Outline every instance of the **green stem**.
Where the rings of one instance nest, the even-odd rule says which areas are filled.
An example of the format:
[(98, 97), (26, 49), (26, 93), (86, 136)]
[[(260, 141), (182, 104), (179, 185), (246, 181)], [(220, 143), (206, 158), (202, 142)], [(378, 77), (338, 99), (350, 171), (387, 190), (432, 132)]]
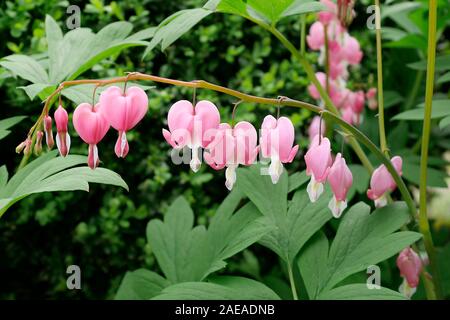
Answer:
[(289, 279), (291, 288), (293, 297), (294, 300), (298, 300), (297, 290), (296, 289), (295, 282), (293, 274), (293, 271), (290, 263), (287, 264)]
[[(389, 156), (389, 152), (386, 139), (384, 119), (384, 110), (383, 87), (383, 81), (382, 58), (382, 52), (381, 29), (381, 23), (380, 10), (378, 9), (375, 11), (376, 27), (376, 39), (377, 61), (377, 77), (378, 109), (379, 137), (380, 137), (380, 147), (383, 153), (387, 156)], [(375, 0), (375, 7), (380, 9), (380, 5), (379, 0)]]
[(427, 62), (426, 85), (425, 98), (424, 117), (422, 135), (422, 142), (420, 166), (420, 181), (419, 228), (423, 236), (425, 247), (429, 257), (433, 280), (435, 287), (436, 299), (441, 297), (439, 268), (437, 262), (436, 255), (427, 214), (427, 175), (428, 153), (430, 135), (431, 123), (432, 103), (434, 86), (435, 66), (436, 44), (437, 3), (437, 0), (429, 0), (429, 6), (428, 29), (428, 45)]
[(300, 35), (300, 51), (303, 56), (305, 53), (306, 34), (306, 14), (302, 14), (301, 16), (300, 14), (300, 30), (301, 28)]

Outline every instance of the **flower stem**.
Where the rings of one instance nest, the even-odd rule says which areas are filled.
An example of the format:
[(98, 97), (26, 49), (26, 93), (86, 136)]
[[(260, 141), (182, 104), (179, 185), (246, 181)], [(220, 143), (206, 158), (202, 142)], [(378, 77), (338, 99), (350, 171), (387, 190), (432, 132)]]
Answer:
[(428, 29), (428, 45), (427, 62), (426, 85), (425, 98), (424, 117), (422, 135), (422, 143), (420, 165), (420, 183), (419, 228), (423, 236), (425, 247), (429, 257), (432, 273), (435, 292), (438, 299), (441, 297), (440, 278), (436, 255), (427, 214), (427, 174), (428, 152), (430, 136), (431, 122), (432, 104), (434, 84), (435, 68), (436, 42), (437, 5), (437, 0), (429, 0), (429, 6)]
[(292, 295), (294, 300), (298, 300), (297, 290), (296, 289), (295, 282), (293, 274), (293, 271), (290, 263), (287, 264), (289, 279), (292, 292)]
[(375, 0), (375, 4), (376, 8), (375, 12), (376, 26), (376, 39), (377, 61), (377, 77), (378, 109), (379, 137), (380, 137), (380, 147), (383, 153), (387, 156), (389, 156), (389, 150), (387, 144), (386, 136), (385, 132), (384, 115), (384, 109), (383, 86), (383, 81), (382, 58), (382, 51), (381, 32), (381, 28), (380, 5), (379, 0)]

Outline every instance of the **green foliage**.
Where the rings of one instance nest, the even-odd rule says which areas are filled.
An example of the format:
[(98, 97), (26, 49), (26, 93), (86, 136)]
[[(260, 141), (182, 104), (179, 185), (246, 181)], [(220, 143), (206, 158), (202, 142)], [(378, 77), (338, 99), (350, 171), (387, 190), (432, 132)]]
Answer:
[(339, 283), (354, 273), (364, 270), (392, 256), (411, 244), (420, 239), (421, 235), (415, 232), (407, 231), (394, 232), (408, 222), (409, 216), (405, 203), (396, 203), (376, 210), (371, 214), (368, 206), (360, 202), (350, 208), (344, 216), (340, 224), (335, 238), (330, 247), (326, 236), (320, 232), (311, 239), (298, 258), (299, 268), (310, 299), (328, 299), (351, 298), (355, 299), (372, 298), (373, 294), (381, 299), (400, 297), (400, 295), (389, 290), (385, 290), (375, 294), (364, 285), (356, 286), (346, 286), (333, 289)]
[(11, 117), (6, 119), (0, 120), (0, 140), (4, 138), (11, 133), (11, 131), (7, 129), (9, 129), (27, 117), (24, 116), (14, 116), (16, 117)]
[(74, 167), (88, 161), (85, 156), (70, 155), (66, 157), (60, 157), (54, 158), (58, 152), (55, 150), (35, 160), (20, 170), (7, 182), (7, 175), (6, 167), (3, 166), (1, 170), (0, 189), (0, 217), (4, 214), (9, 207), (23, 198), (32, 194), (46, 192), (80, 190), (89, 191), (89, 183), (100, 183), (120, 186), (128, 190), (128, 186), (120, 176), (110, 170), (102, 168), (94, 171), (87, 167)]

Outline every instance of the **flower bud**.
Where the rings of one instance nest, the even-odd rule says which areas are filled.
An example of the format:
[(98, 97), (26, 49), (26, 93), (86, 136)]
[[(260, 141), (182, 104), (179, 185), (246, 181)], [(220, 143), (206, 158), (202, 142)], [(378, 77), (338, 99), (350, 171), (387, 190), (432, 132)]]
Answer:
[(41, 154), (42, 150), (42, 143), (43, 135), (44, 135), (42, 131), (38, 131), (36, 134), (36, 141), (34, 147), (34, 154), (37, 156)]
[(46, 139), (46, 143), (49, 150), (50, 150), (53, 148), (54, 144), (54, 142), (52, 130), (52, 118), (49, 116), (47, 114), (44, 118), (44, 126)]
[(28, 156), (29, 155), (31, 154), (32, 141), (30, 137), (27, 137), (26, 141), (25, 139), (25, 147), (23, 151), (24, 155)]

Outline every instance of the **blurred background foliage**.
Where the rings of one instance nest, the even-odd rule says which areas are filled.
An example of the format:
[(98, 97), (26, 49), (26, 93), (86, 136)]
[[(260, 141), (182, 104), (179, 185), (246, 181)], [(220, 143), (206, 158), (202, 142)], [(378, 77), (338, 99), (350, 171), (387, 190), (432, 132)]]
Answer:
[[(117, 159), (114, 154), (115, 134), (111, 131), (98, 147), (104, 166), (119, 173), (130, 186), (130, 192), (115, 187), (94, 185), (89, 193), (78, 192), (43, 194), (30, 197), (12, 207), (0, 221), (0, 298), (113, 298), (124, 272), (142, 267), (155, 270), (155, 262), (145, 238), (145, 229), (149, 219), (161, 216), (171, 202), (180, 194), (184, 195), (196, 213), (197, 224), (205, 224), (227, 193), (223, 183), (223, 173), (204, 167), (194, 175), (187, 166), (176, 166), (171, 163), (170, 151), (161, 134), (170, 105), (180, 99), (191, 99), (193, 92), (184, 88), (159, 85), (149, 91), (149, 114), (129, 135), (130, 152), (126, 159)], [(130, 48), (100, 62), (82, 76), (88, 78), (118, 77), (128, 71), (137, 71), (183, 80), (203, 79), (256, 95), (274, 97), (281, 95), (312, 102), (306, 91), (308, 81), (300, 66), (280, 44), (265, 31), (240, 17), (228, 15), (211, 15), (163, 52), (155, 49), (142, 61), (142, 47)], [(0, 11), (0, 30), (3, 38), (0, 44), (0, 57), (16, 53), (29, 55), (45, 53), (47, 47), (44, 28), (45, 14), (51, 15), (66, 33), (67, 6), (77, 4), (81, 9), (81, 26), (91, 28), (96, 32), (109, 23), (122, 20), (132, 22), (135, 32), (159, 24), (164, 18), (181, 9), (200, 7), (205, 0), (168, 1), (153, 0), (102, 1), (17, 0), (1, 2)], [(407, 63), (422, 60), (425, 55), (420, 49), (396, 45), (384, 51), (384, 61), (387, 119), (400, 112), (414, 107), (423, 100), (424, 71), (406, 67)], [(14, 128), (14, 133), (1, 141), (2, 161), (12, 173), (21, 160), (13, 151), (38, 116), (42, 106), (38, 98), (30, 101), (24, 91), (16, 88), (27, 83), (20, 79), (15, 79), (0, 68), (0, 91), (3, 98), (0, 119), (22, 114), (29, 117)], [(376, 69), (374, 34), (366, 27), (368, 1), (357, 1), (358, 15), (349, 30), (360, 42), (365, 54), (361, 67), (351, 71), (350, 87), (365, 89), (375, 85), (373, 76)], [(279, 275), (283, 271), (276, 259), (260, 246), (254, 246), (231, 260), (228, 271), (257, 277)], [(386, 126), (392, 153), (408, 154), (415, 160), (419, 150), (417, 143), (421, 130), (417, 123), (393, 121)], [(436, 172), (441, 172), (447, 162), (442, 159), (442, 152), (449, 149), (449, 127), (433, 130), (430, 149)], [(242, 103), (237, 110), (236, 121), (245, 120), (253, 122), (257, 128), (267, 113), (276, 114), (276, 106), (263, 107)], [(297, 141), (303, 151), (308, 145), (306, 129), (311, 117), (308, 111), (287, 109), (280, 112), (290, 116), (297, 130)], [(211, 99), (219, 107), (223, 121), (231, 121), (232, 98), (199, 89), (197, 99)], [(66, 267), (71, 264), (80, 265), (82, 272), (82, 290), (69, 291), (66, 287)], [(300, 47), (300, 27), (298, 15), (284, 20), (278, 28)], [(397, 289), (400, 281), (392, 259), (382, 264), (384, 286)], [(361, 129), (376, 143), (378, 138), (376, 113), (367, 109)], [(86, 154), (86, 146), (74, 138), (71, 153)], [(438, 246), (449, 241), (446, 227), (439, 229)], [(272, 282), (289, 296), (289, 287), (276, 276)], [(448, 98), (448, 81), (437, 85), (441, 95)], [(287, 168), (292, 172), (303, 168), (303, 161), (296, 161)], [(449, 54), (448, 41), (438, 47), (441, 54)], [(398, 20), (385, 20), (388, 26), (399, 25)], [(340, 139), (335, 139), (334, 149), (340, 151)], [(313, 63), (317, 58), (317, 53), (307, 53)], [(69, 111), (75, 107), (68, 101), (64, 101)], [(354, 192), (354, 200), (367, 198)], [(438, 184), (442, 184), (443, 175), (437, 174)], [(308, 15), (308, 24), (315, 20), (314, 15)], [(328, 227), (332, 231), (336, 225), (333, 220)], [(70, 128), (73, 139), (77, 134)]]

